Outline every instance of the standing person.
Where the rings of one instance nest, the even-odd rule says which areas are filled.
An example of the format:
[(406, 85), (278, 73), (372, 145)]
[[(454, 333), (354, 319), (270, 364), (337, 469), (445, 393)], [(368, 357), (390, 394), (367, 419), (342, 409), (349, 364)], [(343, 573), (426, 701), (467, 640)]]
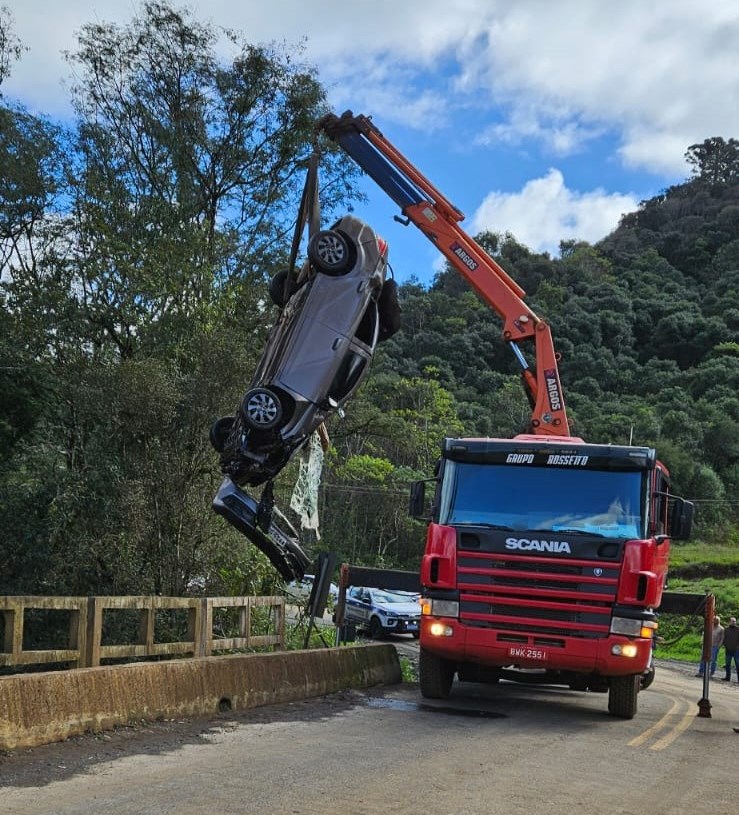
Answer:
[[(720, 616), (715, 615), (713, 621), (710, 670), (710, 675), (713, 676), (716, 672), (718, 653), (724, 641), (724, 627), (720, 625)], [(700, 667), (696, 676), (704, 676), (704, 663), (701, 659)]]
[(728, 625), (724, 631), (725, 668), (726, 674), (722, 681), (730, 681), (732, 661), (734, 662), (737, 675), (737, 681), (739, 681), (739, 627), (736, 622), (736, 617), (731, 617)]

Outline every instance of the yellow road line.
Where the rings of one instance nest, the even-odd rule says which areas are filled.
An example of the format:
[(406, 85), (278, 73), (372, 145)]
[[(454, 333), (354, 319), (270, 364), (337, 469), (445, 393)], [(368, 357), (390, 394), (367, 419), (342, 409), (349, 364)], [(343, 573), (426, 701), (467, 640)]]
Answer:
[(663, 750), (679, 737), (678, 736), (690, 727), (696, 717), (695, 713), (688, 712), (683, 717), (679, 723), (669, 732), (656, 742), (650, 746), (649, 750)]
[(661, 719), (641, 734), (633, 739), (627, 744), (630, 746), (639, 746), (645, 742), (658, 732), (667, 726), (671, 717), (674, 715), (681, 703), (678, 699), (668, 696), (672, 701), (672, 705), (670, 709)]

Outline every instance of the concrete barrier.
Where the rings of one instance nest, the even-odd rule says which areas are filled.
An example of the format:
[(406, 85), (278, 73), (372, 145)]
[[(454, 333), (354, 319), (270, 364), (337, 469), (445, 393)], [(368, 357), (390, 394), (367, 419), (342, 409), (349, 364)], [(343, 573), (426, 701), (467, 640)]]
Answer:
[(65, 739), (88, 731), (100, 731), (138, 720), (212, 715), (227, 710), (235, 711), (323, 695), (345, 689), (401, 682), (401, 673), (397, 652), (391, 644), (370, 644), (348, 647), (256, 654), (243, 654), (101, 667), (0, 677), (0, 749), (9, 750), (36, 746)]

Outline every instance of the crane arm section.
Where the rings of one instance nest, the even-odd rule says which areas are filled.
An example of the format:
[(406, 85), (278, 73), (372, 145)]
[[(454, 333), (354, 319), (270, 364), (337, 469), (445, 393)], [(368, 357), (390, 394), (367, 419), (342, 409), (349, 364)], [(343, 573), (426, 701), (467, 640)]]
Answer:
[[(503, 338), (510, 346), (521, 366), (525, 389), (532, 407), (530, 431), (535, 435), (569, 437), (569, 428), (558, 370), (558, 355), (555, 351), (549, 325), (538, 317), (524, 301), (525, 292), (485, 250), (458, 225), (465, 217), (441, 192), (390, 143), (368, 117), (347, 111), (339, 117), (331, 113), (319, 121), (317, 129), (339, 145), (355, 162), (397, 204), (405, 218), (421, 231), (503, 320)], [(528, 342), (534, 343), (535, 370), (531, 369), (520, 346)]]

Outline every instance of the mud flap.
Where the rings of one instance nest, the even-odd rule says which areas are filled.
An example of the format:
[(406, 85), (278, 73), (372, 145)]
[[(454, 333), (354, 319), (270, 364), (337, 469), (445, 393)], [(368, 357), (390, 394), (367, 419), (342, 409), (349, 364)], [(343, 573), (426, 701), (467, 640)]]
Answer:
[(238, 488), (228, 476), (222, 482), (212, 504), (213, 510), (224, 518), (267, 556), (285, 581), (298, 580), (302, 579), (311, 562), (299, 544), (298, 539), (288, 534), (272, 521), (267, 532), (259, 528), (257, 519), (258, 502)]

